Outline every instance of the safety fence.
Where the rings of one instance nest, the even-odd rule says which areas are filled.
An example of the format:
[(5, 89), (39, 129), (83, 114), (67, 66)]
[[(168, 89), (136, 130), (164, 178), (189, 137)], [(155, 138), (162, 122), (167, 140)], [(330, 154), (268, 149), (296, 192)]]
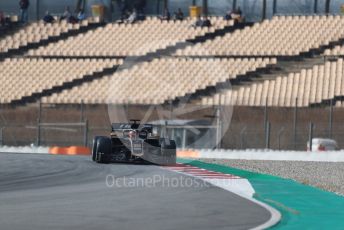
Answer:
[[(166, 128), (168, 136), (175, 140), (179, 148), (208, 149), (218, 148), (231, 149), (261, 149), (290, 150), (306, 150), (310, 135), (314, 138), (330, 138), (337, 141), (339, 148), (343, 148), (344, 138), (344, 108), (325, 106), (312, 108), (244, 107), (232, 107), (232, 116), (224, 117), (220, 112), (226, 109), (215, 107), (202, 112), (198, 111), (181, 118), (176, 115), (181, 109), (171, 107), (171, 119), (166, 118)], [(37, 104), (26, 106), (13, 107), (9, 106), (0, 106), (0, 145), (21, 146), (33, 145), (37, 146), (69, 146), (73, 145), (84, 146), (90, 146), (95, 135), (110, 135), (110, 122), (108, 105), (69, 105)], [(143, 119), (147, 108), (128, 106), (128, 119)], [(155, 117), (146, 122), (156, 121), (159, 117)]]

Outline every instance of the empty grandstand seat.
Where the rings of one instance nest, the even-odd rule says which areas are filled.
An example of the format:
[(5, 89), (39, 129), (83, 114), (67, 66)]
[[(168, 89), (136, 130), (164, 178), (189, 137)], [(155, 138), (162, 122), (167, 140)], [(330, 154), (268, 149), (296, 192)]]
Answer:
[[(342, 81), (344, 69), (342, 57), (336, 61), (327, 61), (321, 65), (316, 65), (309, 69), (303, 69), (299, 72), (294, 73), (290, 73), (286, 76), (279, 76), (275, 79), (271, 80), (260, 81), (254, 82), (250, 85), (246, 85), (238, 88), (239, 89), (227, 89), (222, 92), (212, 96), (207, 96), (199, 101), (204, 105), (213, 105), (210, 103), (218, 103), (216, 99), (222, 96), (226, 97), (227, 104), (245, 106), (265, 106), (292, 107), (296, 106), (301, 107), (305, 107), (335, 98), (344, 95), (344, 81)], [(255, 98), (254, 102), (249, 98)]]
[[(85, 84), (80, 87), (76, 87), (70, 90), (66, 90), (61, 93), (45, 99), (47, 102), (56, 103), (63, 101), (63, 98), (68, 98), (74, 103), (81, 103), (81, 98), (91, 104), (96, 103), (108, 103), (123, 104), (127, 103), (136, 104), (161, 104), (167, 101), (186, 96), (195, 92), (228, 80), (237, 78), (242, 74), (264, 67), (277, 61), (273, 59), (210, 59), (163, 58), (165, 59), (155, 59), (151, 62), (142, 63), (135, 66), (128, 70), (126, 69), (88, 84)], [(96, 97), (98, 100), (91, 100)], [(97, 92), (103, 92), (98, 94)]]
[[(39, 22), (34, 22), (29, 24), (18, 31), (11, 35), (8, 35), (0, 40), (0, 53), (6, 53), (12, 49), (18, 49), (23, 46), (26, 46), (31, 43), (37, 43), (50, 37), (55, 37), (72, 30), (77, 30), (81, 28), (81, 26), (88, 26), (84, 24), (75, 24), (75, 25), (67, 23), (63, 21), (50, 24), (47, 24), (41, 21), (37, 21)], [(30, 54), (34, 54), (31, 51)]]
[(97, 29), (75, 37), (71, 37), (64, 41), (61, 41), (56, 44), (51, 44), (46, 47), (42, 47), (36, 50), (30, 51), (30, 55), (43, 56), (55, 56), (57, 50), (62, 50), (66, 51), (65, 56), (139, 56), (144, 55), (149, 52), (153, 52), (159, 49), (163, 49), (169, 46), (174, 45), (178, 42), (194, 38), (205, 34), (216, 29), (220, 29), (228, 26), (233, 25), (233, 21), (226, 21), (216, 17), (212, 17), (213, 28), (194, 28), (191, 26), (194, 20), (188, 19), (176, 22), (172, 21), (162, 21), (156, 18), (151, 18), (147, 20), (133, 24), (123, 24), (113, 23)]
[(66, 82), (71, 82), (77, 79), (81, 79), (86, 75), (91, 75), (96, 72), (99, 72), (106, 68), (112, 68), (113, 66), (121, 64), (121, 60), (74, 60), (68, 59), (64, 60), (58, 59), (49, 59), (35, 58), (31, 59), (23, 58), (8, 58), (1, 62), (0, 63), (0, 79), (2, 83), (0, 86), (0, 103), (8, 103), (12, 101), (19, 100), (24, 97), (32, 95), (34, 93), (38, 93), (56, 86), (60, 86)]
[[(333, 17), (331, 16), (304, 16), (300, 17), (296, 16), (277, 16), (270, 20), (265, 20), (261, 23), (257, 23), (250, 27), (227, 34), (223, 37), (208, 41), (201, 45), (190, 48), (176, 51), (176, 55), (183, 56), (213, 55), (232, 56), (293, 56), (327, 44), (331, 41), (336, 41), (344, 36), (344, 31), (341, 29), (344, 25), (344, 17), (340, 16)], [(340, 48), (336, 48), (334, 52), (342, 52)], [(331, 53), (329, 50), (327, 53)]]

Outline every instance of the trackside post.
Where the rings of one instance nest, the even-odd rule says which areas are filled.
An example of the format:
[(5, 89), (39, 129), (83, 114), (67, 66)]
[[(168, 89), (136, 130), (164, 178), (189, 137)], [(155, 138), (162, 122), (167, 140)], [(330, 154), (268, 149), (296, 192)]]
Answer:
[(293, 128), (293, 147), (295, 151), (297, 147), (297, 136), (296, 138), (297, 134), (297, 121), (298, 109), (297, 104), (298, 106), (298, 98), (296, 98), (295, 101), (294, 111)]
[(0, 146), (4, 145), (3, 144), (3, 127), (1, 127), (0, 130)]
[(86, 119), (84, 123), (84, 146), (87, 146), (88, 144), (88, 120)]
[(330, 102), (329, 118), (329, 128), (328, 135), (329, 139), (332, 139), (333, 127), (333, 102), (334, 102), (332, 98)]
[(309, 128), (309, 150), (312, 151), (312, 144), (313, 136), (314, 124), (311, 122), (310, 121)]
[(267, 122), (266, 127), (266, 143), (265, 148), (268, 149), (270, 148), (270, 138), (271, 124), (270, 122)]

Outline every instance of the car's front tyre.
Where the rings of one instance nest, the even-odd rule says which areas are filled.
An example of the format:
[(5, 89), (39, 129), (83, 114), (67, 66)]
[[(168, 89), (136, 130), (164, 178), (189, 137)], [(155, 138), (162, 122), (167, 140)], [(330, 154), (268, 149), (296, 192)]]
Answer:
[(95, 136), (93, 140), (92, 147), (92, 161), (96, 161), (97, 147), (97, 142), (99, 138), (102, 138), (102, 136)]

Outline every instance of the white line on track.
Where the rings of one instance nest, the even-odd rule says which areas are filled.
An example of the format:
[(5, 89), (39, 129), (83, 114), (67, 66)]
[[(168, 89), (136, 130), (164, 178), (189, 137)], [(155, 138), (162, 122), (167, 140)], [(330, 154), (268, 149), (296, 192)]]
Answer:
[(275, 209), (268, 205), (257, 200), (253, 198), (255, 192), (252, 186), (248, 180), (235, 175), (229, 174), (225, 174), (218, 172), (211, 171), (193, 166), (185, 164), (178, 164), (178, 166), (166, 166), (162, 168), (172, 171), (189, 176), (195, 177), (203, 180), (215, 186), (238, 195), (264, 208), (270, 212), (271, 216), (269, 220), (265, 223), (252, 229), (252, 230), (256, 230), (265, 229), (273, 226), (279, 222), (281, 218), (281, 214)]

